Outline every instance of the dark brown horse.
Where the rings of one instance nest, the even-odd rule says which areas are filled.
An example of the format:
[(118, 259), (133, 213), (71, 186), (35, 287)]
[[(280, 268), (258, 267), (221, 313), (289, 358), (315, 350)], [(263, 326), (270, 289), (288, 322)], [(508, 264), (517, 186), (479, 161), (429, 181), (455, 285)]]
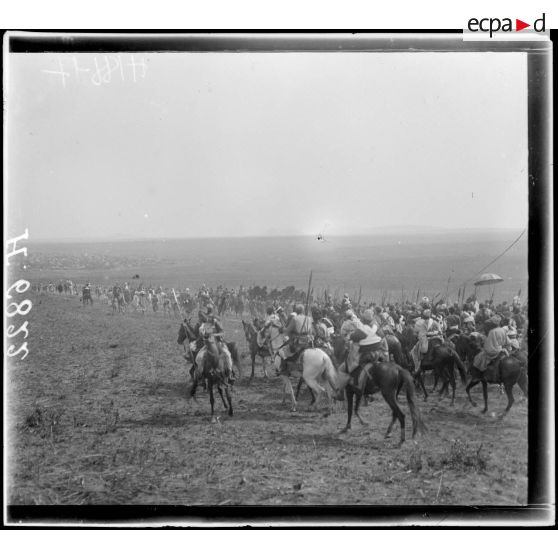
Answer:
[[(370, 395), (380, 392), (392, 411), (392, 419), (385, 434), (385, 438), (389, 438), (394, 424), (398, 420), (401, 428), (400, 445), (405, 442), (405, 416), (397, 402), (397, 392), (403, 387), (405, 388), (407, 400), (413, 424), (412, 437), (415, 438), (417, 432), (425, 432), (426, 428), (416, 402), (414, 383), (410, 372), (393, 362), (377, 362), (364, 365), (358, 374), (358, 378), (353, 378), (346, 384), (345, 391), (347, 399), (347, 423), (342, 432), (348, 431), (351, 427), (351, 421), (353, 409), (353, 400), (356, 396), (354, 411), (361, 424), (366, 425), (358, 413), (359, 405), (363, 396)], [(345, 378), (349, 377), (345, 371), (353, 371), (356, 367), (357, 350), (349, 351), (346, 361), (341, 366), (340, 372), (345, 374)]]
[[(205, 353), (199, 364), (201, 375), (206, 381), (209, 395), (211, 410), (211, 421), (215, 423), (214, 410), (214, 404), (215, 402), (213, 388), (216, 387), (224, 406), (228, 411), (229, 416), (233, 417), (232, 394), (232, 369), (228, 369), (222, 353), (218, 350), (216, 341), (213, 336), (206, 336), (204, 339)], [(190, 394), (194, 398), (198, 382), (194, 381)]]
[(255, 370), (255, 364), (256, 356), (261, 357), (264, 376), (268, 378), (267, 371), (265, 367), (265, 358), (271, 358), (271, 354), (267, 345), (260, 347), (257, 341), (257, 337), (258, 335), (256, 327), (252, 324), (243, 320), (242, 323), (245, 335), (249, 347), (251, 362), (251, 374), (249, 379), (250, 381), (254, 378)]
[(469, 365), (472, 364), (474, 357), (480, 350), (482, 346), (482, 341), (478, 336), (461, 333), (461, 334), (454, 336), (452, 340), (455, 346), (456, 351), (463, 362)]
[[(191, 377), (194, 379), (196, 366), (195, 361), (195, 354), (201, 347), (201, 342), (198, 334), (199, 326), (192, 326), (189, 319), (185, 319), (180, 325), (178, 334), (177, 343), (184, 346), (185, 352), (185, 356), (192, 365), (189, 371)], [(194, 352), (190, 347), (190, 344), (195, 342), (197, 346)], [(187, 340), (187, 345), (183, 344)]]
[(435, 390), (438, 380), (442, 379), (442, 386), (439, 392), (440, 397), (448, 391), (448, 386), (451, 385), (452, 391), (451, 405), (453, 405), (455, 400), (456, 383), (455, 378), (455, 368), (457, 367), (463, 384), (466, 384), (466, 375), (467, 371), (463, 363), (454, 349), (437, 339), (433, 339), (429, 342), (433, 345), (421, 363), (420, 369), (416, 376), (419, 385), (424, 393), (424, 401), (429, 397), (424, 384), (424, 372), (428, 370), (433, 370), (434, 378), (433, 390)]
[(517, 356), (504, 356), (494, 363), (489, 365), (488, 369), (484, 372), (479, 371), (472, 363), (469, 368), (471, 379), (466, 387), (467, 396), (472, 405), (476, 407), (476, 403), (472, 399), (470, 393), (471, 388), (480, 383), (482, 384), (484, 403), (484, 407), (481, 413), (486, 413), (488, 409), (488, 393), (487, 384), (503, 384), (508, 401), (507, 407), (501, 415), (503, 417), (511, 408), (514, 402), (513, 391), (513, 386), (517, 383), (525, 396), (526, 398), (528, 394), (527, 381), (527, 372), (524, 355)]
[[(189, 319), (184, 319), (179, 328), (177, 343), (182, 344), (188, 340), (188, 344), (184, 346), (189, 360), (192, 364), (189, 373), (193, 381), (189, 396), (194, 397), (199, 383), (204, 383), (209, 391), (213, 418), (214, 408), (213, 386), (216, 386), (225, 408), (230, 410), (228, 415), (232, 415), (232, 404), (226, 404), (222, 389), (226, 383), (227, 400), (231, 394), (227, 389), (232, 388), (233, 379), (231, 375), (232, 371), (225, 371), (220, 363), (222, 361), (213, 339), (201, 339), (198, 334), (198, 326), (192, 327)], [(233, 365), (237, 367), (240, 377), (242, 372), (237, 345), (233, 342), (227, 342), (227, 347), (231, 355)], [(204, 344), (206, 348), (206, 355), (201, 363), (197, 358), (198, 352)], [(195, 356), (189, 345), (196, 341), (196, 346)], [(207, 358), (211, 349), (213, 357)]]
[(410, 356), (410, 353), (418, 340), (418, 338), (414, 328), (411, 324), (407, 324), (401, 333), (395, 331), (395, 334), (399, 340), (401, 344), (402, 350), (407, 357), (409, 364), (413, 362)]
[(408, 365), (408, 363), (404, 356), (401, 343), (395, 334), (388, 334), (386, 333), (385, 337), (388, 344), (388, 348), (390, 356), (392, 356), (394, 361), (399, 365), (406, 368)]

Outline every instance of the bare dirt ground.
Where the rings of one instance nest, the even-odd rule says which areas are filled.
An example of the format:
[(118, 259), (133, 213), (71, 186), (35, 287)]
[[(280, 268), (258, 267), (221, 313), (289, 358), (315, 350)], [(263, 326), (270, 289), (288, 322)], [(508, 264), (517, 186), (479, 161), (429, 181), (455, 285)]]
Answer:
[[(210, 424), (208, 396), (200, 389), (197, 404), (187, 398), (187, 375), (181, 347), (176, 342), (179, 321), (151, 313), (114, 315), (106, 304), (83, 308), (77, 297), (35, 295), (30, 319), (29, 355), (22, 363), (12, 358), (7, 372), (9, 433), (8, 503), (15, 504), (133, 504), (280, 505), (284, 504), (495, 505), (526, 505), (527, 491), (527, 404), (518, 401), (505, 419), (480, 415), (481, 386), (473, 390), (480, 407), (471, 407), (460, 384), (455, 407), (434, 395), (419, 404), (429, 432), (415, 441), (411, 441), (410, 416), (403, 396), (399, 399), (407, 418), (407, 442), (398, 449), (399, 430), (397, 425), (392, 439), (382, 439), (390, 418), (389, 407), (379, 396), (361, 412), (371, 426), (363, 427), (356, 420), (350, 433), (339, 434), (347, 418), (342, 408), (325, 419), (320, 412), (308, 412), (309, 394), (304, 390), (297, 414), (282, 404), (282, 382), (277, 378), (264, 379), (259, 364), (254, 382), (248, 383), (249, 361), (243, 357), (244, 377), (236, 384), (233, 397), (234, 416), (229, 420), (218, 399), (219, 423)], [(240, 321), (229, 316), (223, 320), (228, 339), (236, 341), (243, 353), (247, 350)], [(489, 411), (501, 412), (507, 401), (496, 386), (489, 386)]]

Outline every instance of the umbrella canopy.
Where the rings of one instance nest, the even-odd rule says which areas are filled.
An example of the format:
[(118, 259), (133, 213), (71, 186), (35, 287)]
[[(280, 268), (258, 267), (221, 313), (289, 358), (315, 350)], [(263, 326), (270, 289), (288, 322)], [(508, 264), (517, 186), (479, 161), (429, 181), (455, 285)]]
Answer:
[(501, 278), (501, 277), (495, 274), (491, 273), (487, 273), (482, 275), (481, 275), (479, 279), (473, 284), (476, 286), (490, 285), (505, 281)]

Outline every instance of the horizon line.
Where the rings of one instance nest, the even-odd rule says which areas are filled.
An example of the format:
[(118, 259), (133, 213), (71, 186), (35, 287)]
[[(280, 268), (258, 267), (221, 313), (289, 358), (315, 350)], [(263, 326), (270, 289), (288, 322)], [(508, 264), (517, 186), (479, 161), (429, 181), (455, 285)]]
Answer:
[[(42, 243), (61, 242), (68, 243), (91, 242), (121, 242), (195, 240), (212, 240), (235, 239), (264, 238), (312, 238), (317, 235), (300, 233), (281, 233), (279, 234), (240, 235), (194, 236), (137, 236), (139, 237), (117, 235), (111, 236), (87, 237), (49, 237), (34, 239), (30, 237), (28, 243)], [(409, 231), (426, 233), (471, 232), (508, 232), (521, 230), (526, 227), (467, 227), (453, 228), (429, 226), (401, 226), (376, 227), (365, 231), (327, 235), (331, 238), (342, 237), (367, 237), (379, 232), (389, 232), (393, 234), (399, 231)]]

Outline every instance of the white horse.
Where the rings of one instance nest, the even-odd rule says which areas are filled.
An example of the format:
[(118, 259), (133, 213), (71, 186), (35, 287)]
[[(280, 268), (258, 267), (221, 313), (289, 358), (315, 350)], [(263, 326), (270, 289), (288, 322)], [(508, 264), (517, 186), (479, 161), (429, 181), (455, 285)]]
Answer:
[(140, 297), (136, 292), (133, 297), (131, 304), (132, 307), (134, 312), (138, 311), (142, 311), (141, 312), (143, 316), (145, 313), (145, 304), (143, 300), (144, 296)]
[[(332, 397), (338, 400), (342, 400), (343, 396), (343, 389), (348, 382), (349, 376), (336, 370), (330, 358), (323, 350), (316, 348), (308, 348), (303, 351), (301, 359), (302, 363), (302, 377), (305, 382), (312, 391), (314, 398), (313, 402), (310, 404), (310, 408), (317, 408), (319, 400), (321, 395), (325, 395), (328, 402), (328, 413), (331, 412), (332, 404)], [(292, 406), (291, 411), (296, 413), (296, 400), (292, 384), (289, 376), (281, 374), (284, 384), (284, 395), (288, 393), (291, 397)], [(274, 360), (274, 366), (279, 371), (281, 364), (281, 357), (276, 353)], [(327, 389), (329, 386), (332, 390), (333, 394)]]

